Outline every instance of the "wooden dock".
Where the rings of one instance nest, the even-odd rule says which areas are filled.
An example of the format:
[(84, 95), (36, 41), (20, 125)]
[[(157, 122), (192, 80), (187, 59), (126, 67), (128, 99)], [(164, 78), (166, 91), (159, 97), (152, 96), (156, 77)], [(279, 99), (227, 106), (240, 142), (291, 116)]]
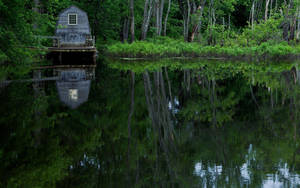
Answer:
[(79, 47), (49, 47), (46, 49), (50, 52), (97, 52), (97, 51), (96, 47), (92, 46), (84, 47), (77, 46)]
[(47, 66), (35, 67), (32, 69), (36, 70), (51, 69), (73, 69), (71, 68), (79, 69), (92, 68), (96, 68), (96, 65), (49, 65), (51, 66)]
[[(62, 45), (60, 41), (62, 37), (56, 36), (35, 36), (39, 39), (46, 40), (52, 40), (52, 46), (45, 46), (40, 50), (45, 50), (47, 53), (47, 58), (53, 61), (53, 65), (57, 65), (72, 64), (72, 60), (68, 60), (70, 59), (70, 57), (76, 60), (76, 61), (80, 61), (81, 57), (84, 57), (86, 63), (87, 59), (89, 59), (87, 64), (91, 64), (95, 65), (96, 64), (97, 54), (97, 50), (95, 46), (95, 38), (92, 36), (86, 39), (86, 41), (84, 45)], [(77, 64), (78, 66), (78, 63), (74, 63)]]
[[(82, 64), (91, 64), (95, 65), (96, 63), (97, 55), (97, 51), (96, 47), (92, 46), (86, 46), (88, 47), (82, 46), (75, 47), (77, 46), (73, 47), (48, 47), (47, 50), (48, 53), (50, 58), (52, 55), (52, 59), (54, 63), (54, 65), (58, 65), (71, 64), (73, 63), (78, 65), (78, 63), (74, 63), (74, 61), (80, 61), (81, 58), (83, 62), (84, 61), (86, 62)], [(56, 58), (56, 62), (55, 60)]]

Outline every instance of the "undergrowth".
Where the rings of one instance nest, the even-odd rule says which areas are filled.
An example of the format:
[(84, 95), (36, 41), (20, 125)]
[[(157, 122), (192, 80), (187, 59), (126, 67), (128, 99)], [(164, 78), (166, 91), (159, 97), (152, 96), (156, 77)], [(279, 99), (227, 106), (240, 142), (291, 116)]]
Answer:
[(177, 57), (211, 57), (234, 58), (239, 58), (243, 57), (252, 58), (281, 58), (294, 57), (300, 55), (300, 45), (296, 45), (292, 46), (285, 42), (281, 42), (276, 44), (272, 44), (269, 42), (264, 42), (258, 45), (252, 46), (245, 46), (245, 47), (237, 45), (227, 46), (222, 46), (218, 45), (212, 46), (205, 46), (200, 44), (196, 42), (192, 43), (188, 43), (180, 40), (176, 40), (168, 38), (159, 38), (159, 39), (147, 41), (137, 41), (131, 44), (118, 42), (108, 46), (107, 49), (107, 54), (112, 57), (127, 58), (154, 58)]

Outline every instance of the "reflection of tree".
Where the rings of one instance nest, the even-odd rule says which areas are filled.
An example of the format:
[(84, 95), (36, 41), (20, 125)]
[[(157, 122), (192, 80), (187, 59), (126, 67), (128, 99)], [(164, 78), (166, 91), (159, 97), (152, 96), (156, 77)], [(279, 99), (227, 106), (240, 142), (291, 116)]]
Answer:
[[(26, 85), (16, 84), (12, 84), (0, 97), (2, 102), (0, 110), (2, 114), (8, 113), (1, 120), (1, 134), (0, 157), (3, 162), (0, 169), (0, 182), (1, 187), (54, 187), (58, 181), (62, 180), (69, 174), (68, 170), (71, 164), (75, 161), (79, 161), (85, 152), (89, 151), (91, 147), (96, 147), (92, 143), (99, 138), (99, 132), (96, 130), (95, 123), (86, 121), (91, 118), (69, 111), (64, 108), (59, 108), (61, 105), (55, 93), (55, 87), (48, 84), (47, 89), (52, 91), (50, 95), (45, 92), (39, 94), (36, 89), (34, 93), (31, 88)], [(37, 94), (33, 97), (33, 93)]]
[(2, 187), (22, 186), (26, 187), (43, 186), (47, 181), (47, 184), (52, 185), (58, 180), (62, 178), (63, 171), (67, 164), (68, 158), (64, 157), (64, 154), (59, 146), (59, 142), (46, 132), (43, 130), (50, 127), (51, 121), (45, 118), (47, 102), (45, 96), (36, 93), (35, 100), (32, 96), (33, 92), (28, 89), (29, 87), (25, 85), (11, 85), (6, 91), (4, 96), (1, 96), (1, 112), (4, 116), (6, 110), (8, 114), (1, 119), (1, 139), (1, 145), (0, 150), (3, 155), (0, 155), (1, 161), (5, 161), (1, 166), (0, 170)]
[(146, 100), (150, 118), (151, 118), (153, 129), (157, 132), (159, 140), (161, 144), (161, 146), (165, 148), (168, 145), (173, 143), (174, 139), (174, 127), (170, 117), (170, 113), (168, 107), (168, 103), (165, 91), (164, 80), (162, 75), (162, 71), (158, 71), (153, 73), (154, 81), (154, 91), (153, 91), (151, 82), (150, 77), (148, 72), (144, 73), (143, 78), (144, 76), (144, 81)]
[[(279, 160), (282, 168), (283, 164), (287, 164), (290, 174), (299, 171), (299, 165), (300, 159), (299, 154), (299, 139), (297, 136), (299, 133), (297, 127), (299, 123), (299, 101), (300, 92), (299, 84), (295, 81), (297, 80), (296, 73), (296, 69), (292, 68), (291, 70), (280, 72), (282, 73), (275, 73), (257, 74), (255, 79), (259, 80), (259, 85), (256, 86), (256, 92), (255, 94), (258, 100), (259, 106), (258, 112), (260, 118), (257, 124), (257, 139), (257, 158), (258, 158), (265, 163), (261, 163), (252, 169), (255, 173), (257, 168), (273, 169), (275, 164), (279, 164)], [(273, 173), (282, 174), (279, 170), (272, 170)], [(285, 181), (285, 184), (288, 185), (289, 181)], [(269, 137), (266, 139), (263, 137)]]
[[(243, 186), (246, 180), (252, 186), (262, 185), (267, 173), (274, 174), (283, 174), (279, 170), (284, 166), (281, 162), (287, 162), (287, 164), (297, 164), (297, 155), (294, 148), (294, 144), (297, 119), (297, 106), (295, 101), (299, 101), (298, 87), (292, 86), (284, 81), (282, 85), (285, 88), (280, 89), (280, 87), (267, 89), (265, 86), (270, 79), (273, 83), (279, 83), (273, 79), (281, 78), (272, 74), (265, 74), (264, 77), (257, 77), (261, 84), (255, 86), (249, 90), (247, 79), (242, 82), (235, 80), (243, 80), (243, 77), (228, 78), (222, 77), (218, 74), (218, 79), (214, 79), (214, 74), (210, 74), (204, 73), (203, 77), (196, 76), (198, 84), (193, 84), (192, 89), (191, 96), (181, 102), (182, 108), (180, 114), (183, 119), (200, 123), (213, 122), (214, 118), (214, 112), (218, 113), (223, 110), (228, 111), (234, 110), (239, 103), (238, 112), (235, 116), (232, 116), (223, 122), (232, 121), (231, 125), (227, 124), (222, 129), (210, 130), (209, 138), (203, 135), (209, 134), (202, 128), (196, 134), (200, 134), (199, 138), (203, 137), (203, 141), (190, 141), (189, 144), (200, 142), (201, 146), (194, 148), (201, 148), (202, 151), (198, 152), (199, 158), (201, 161), (202, 175), (200, 179), (200, 184), (210, 186), (213, 184), (221, 186), (225, 185), (230, 186), (236, 185)], [(243, 120), (253, 121), (253, 126), (239, 124), (243, 129), (231, 134), (227, 134), (224, 130), (234, 130), (232, 126), (237, 123), (236, 118)], [(249, 103), (252, 95), (260, 106), (259, 113), (255, 113), (255, 108), (249, 108)], [(213, 175), (210, 169), (214, 169), (218, 165), (222, 165), (222, 174), (218, 175)], [(250, 179), (243, 177), (241, 169), (246, 162)], [(242, 158), (239, 154), (248, 147), (251, 142), (253, 149), (247, 154), (245, 151)], [(206, 148), (207, 143), (215, 143), (214, 146), (208, 146), (207, 153), (203, 152)], [(283, 103), (277, 103), (279, 96), (283, 96)], [(285, 180), (285, 185), (291, 185), (289, 180)], [(232, 105), (226, 106), (226, 99)], [(289, 167), (291, 174), (294, 166)], [(234, 93), (233, 98), (230, 97), (230, 93)], [(252, 117), (247, 117), (247, 114), (252, 114)], [(222, 122), (218, 118), (216, 118), (217, 122)], [(274, 171), (274, 166), (279, 169)], [(295, 80), (293, 77), (287, 80)], [(212, 163), (204, 163), (212, 160)], [(217, 104), (222, 100), (222, 104)], [(251, 155), (256, 157), (249, 158)], [(239, 163), (235, 164), (236, 161), (240, 161)], [(207, 113), (210, 117), (206, 117)], [(291, 122), (293, 126), (289, 126)], [(244, 146), (240, 145), (244, 142)]]
[[(153, 85), (148, 72), (147, 71), (143, 74), (145, 91), (146, 101), (148, 109), (149, 114), (156, 139), (158, 139), (160, 148), (162, 148), (165, 156), (169, 171), (171, 177), (175, 175), (170, 165), (170, 152), (174, 152), (175, 146), (174, 144), (175, 134), (174, 126), (170, 116), (170, 111), (168, 107), (169, 102), (166, 95), (163, 75), (161, 70), (153, 73)], [(156, 157), (158, 160), (159, 151), (156, 147)]]
[(129, 115), (128, 118), (128, 147), (127, 159), (129, 162), (130, 158), (130, 148), (131, 132), (131, 124), (132, 118), (134, 111), (134, 98), (135, 82), (135, 73), (131, 71), (130, 70), (131, 78), (131, 84), (130, 93), (131, 99), (130, 97), (131, 102)]
[[(200, 70), (198, 74), (195, 70), (195, 75), (191, 78), (198, 80), (195, 82), (187, 81), (187, 83), (192, 83), (192, 92), (190, 93), (190, 97), (185, 97), (185, 100), (181, 100), (182, 105), (182, 109), (180, 113), (185, 120), (199, 122), (211, 122), (214, 127), (223, 125), (226, 122), (232, 120), (232, 116), (234, 115), (234, 106), (238, 103), (239, 99), (234, 88), (236, 83), (232, 80), (216, 80), (214, 76), (206, 76), (205, 70)], [(229, 89), (223, 84), (227, 82), (231, 84), (232, 89)], [(188, 86), (186, 89), (190, 90)]]

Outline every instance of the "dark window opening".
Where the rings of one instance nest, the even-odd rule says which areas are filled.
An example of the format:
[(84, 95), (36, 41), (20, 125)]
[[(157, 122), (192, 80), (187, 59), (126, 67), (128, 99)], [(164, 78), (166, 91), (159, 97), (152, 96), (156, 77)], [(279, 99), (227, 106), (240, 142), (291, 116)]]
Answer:
[(77, 14), (69, 14), (69, 25), (77, 25)]

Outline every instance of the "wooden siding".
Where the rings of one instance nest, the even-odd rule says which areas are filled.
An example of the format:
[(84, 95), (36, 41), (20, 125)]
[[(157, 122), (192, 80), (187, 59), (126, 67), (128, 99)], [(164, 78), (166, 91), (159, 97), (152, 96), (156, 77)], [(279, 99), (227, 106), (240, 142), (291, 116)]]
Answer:
[[(56, 28), (56, 32), (55, 32), (57, 37), (60, 37), (60, 41), (59, 41), (61, 46), (85, 46), (86, 44), (86, 40), (90, 38), (91, 38), (91, 34), (90, 29), (88, 17), (86, 13), (77, 7), (75, 6), (71, 6), (60, 13), (58, 19)], [(71, 14), (77, 14), (77, 24), (75, 25), (69, 25), (68, 22), (68, 15)]]

